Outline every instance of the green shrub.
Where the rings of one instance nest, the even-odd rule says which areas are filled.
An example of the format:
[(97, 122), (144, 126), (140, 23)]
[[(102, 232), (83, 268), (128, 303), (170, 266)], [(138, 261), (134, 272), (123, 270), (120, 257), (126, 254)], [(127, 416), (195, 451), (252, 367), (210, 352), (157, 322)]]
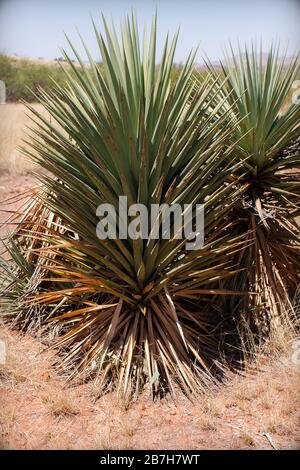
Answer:
[(30, 60), (24, 59), (17, 59), (3, 55), (0, 55), (0, 79), (4, 81), (6, 85), (6, 100), (9, 102), (14, 102), (20, 100), (24, 100), (31, 102), (35, 100), (31, 90), (35, 90), (38, 85), (46, 89), (53, 87), (53, 80), (62, 87), (66, 81), (65, 75), (61, 68), (58, 64), (40, 64)]

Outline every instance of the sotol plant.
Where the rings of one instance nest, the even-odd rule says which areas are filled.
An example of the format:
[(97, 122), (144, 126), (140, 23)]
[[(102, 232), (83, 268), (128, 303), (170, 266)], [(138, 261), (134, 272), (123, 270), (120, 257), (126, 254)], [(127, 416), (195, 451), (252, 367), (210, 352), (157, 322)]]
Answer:
[(245, 191), (232, 215), (241, 219), (236, 234), (246, 233), (255, 243), (246, 244), (237, 255), (236, 260), (239, 265), (247, 268), (230, 282), (231, 288), (253, 291), (257, 295), (251, 295), (247, 298), (231, 299), (227, 307), (231, 310), (243, 310), (250, 323), (259, 325), (260, 334), (264, 323), (266, 334), (271, 327), (279, 328), (283, 320), (289, 320), (293, 311), (293, 300), (299, 286), (300, 272), (300, 241), (299, 226), (296, 221), (300, 208), (300, 147), (299, 143), (300, 129), (300, 106), (298, 102), (290, 103), (290, 94), (293, 83), (299, 76), (300, 70), (299, 54), (288, 63), (284, 56), (280, 58), (280, 46), (273, 45), (266, 56), (255, 46), (236, 52), (231, 47), (231, 53), (222, 65), (222, 73), (209, 66), (216, 79), (223, 80), (223, 96), (227, 95), (227, 104), (236, 119), (241, 121), (239, 126), (235, 127), (235, 139), (238, 143), (236, 149), (243, 163), (238, 169), (236, 173), (244, 183)]
[[(166, 40), (159, 67), (156, 67), (156, 18), (153, 23), (148, 48), (145, 36), (141, 50), (135, 18), (122, 25), (122, 43), (104, 21), (106, 40), (95, 30), (103, 62), (100, 70), (83, 42), (91, 67), (86, 67), (71, 44), (80, 66), (76, 67), (65, 52), (65, 56), (73, 73), (65, 71), (69, 82), (65, 88), (57, 86), (50, 92), (40, 90), (35, 99), (41, 102), (53, 118), (51, 123), (31, 108), (36, 125), (29, 155), (47, 171), (41, 178), (43, 186), (35, 201), (30, 203), (24, 218), (8, 247), (14, 262), (5, 268), (4, 290), (7, 310), (24, 326), (49, 325), (58, 337), (54, 347), (62, 347), (66, 353), (61, 365), (73, 368), (72, 374), (96, 375), (100, 390), (115, 386), (121, 394), (136, 394), (148, 383), (154, 392), (175, 391), (174, 384), (178, 384), (188, 393), (196, 392), (211, 380), (211, 371), (217, 367), (218, 343), (224, 327), (221, 313), (201, 304), (199, 297), (218, 294), (218, 280), (233, 273), (230, 256), (242, 242), (230, 235), (231, 222), (225, 219), (241, 189), (234, 190), (228, 179), (236, 164), (232, 157), (232, 133), (236, 123), (228, 125), (220, 103), (215, 104), (218, 88), (209, 75), (199, 88), (193, 79), (193, 54), (189, 58), (172, 88), (170, 78), (177, 39), (176, 34), (169, 47)], [(118, 199), (120, 195), (128, 197), (128, 204), (142, 203), (150, 208), (150, 204), (205, 203), (205, 247), (196, 251), (185, 251), (185, 241), (173, 236), (169, 239), (116, 239), (100, 240), (96, 234), (96, 209), (103, 201), (113, 204), (118, 215)]]

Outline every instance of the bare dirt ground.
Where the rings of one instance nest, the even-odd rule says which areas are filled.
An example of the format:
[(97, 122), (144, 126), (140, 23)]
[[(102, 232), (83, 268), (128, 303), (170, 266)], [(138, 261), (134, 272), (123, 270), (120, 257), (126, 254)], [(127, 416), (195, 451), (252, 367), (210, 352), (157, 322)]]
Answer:
[[(96, 391), (91, 383), (74, 387), (66, 386), (64, 380), (57, 375), (53, 366), (53, 355), (36, 339), (13, 330), (0, 323), (0, 340), (5, 341), (7, 352), (6, 363), (0, 367), (0, 449), (272, 449), (272, 445), (279, 449), (300, 449), (300, 394), (299, 381), (300, 377), (299, 362), (293, 360), (293, 348), (287, 345), (277, 357), (266, 359), (261, 358), (256, 372), (250, 371), (242, 375), (229, 376), (227, 382), (217, 390), (193, 403), (183, 397), (175, 404), (171, 399), (154, 403), (146, 394), (127, 410), (112, 393), (96, 400)], [(32, 177), (2, 175), (0, 179), (0, 203), (10, 195), (15, 195), (31, 187), (34, 182)], [(2, 213), (2, 222), (8, 213)]]

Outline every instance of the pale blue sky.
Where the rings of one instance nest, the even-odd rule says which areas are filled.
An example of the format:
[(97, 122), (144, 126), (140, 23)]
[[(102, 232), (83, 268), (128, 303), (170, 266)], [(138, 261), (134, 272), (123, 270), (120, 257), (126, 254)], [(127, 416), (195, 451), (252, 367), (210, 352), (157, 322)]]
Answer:
[(238, 40), (242, 43), (261, 39), (266, 50), (272, 40), (279, 39), (285, 47), (288, 41), (291, 55), (300, 45), (300, 1), (294, 0), (185, 0), (178, 1), (164, 0), (20, 0), (0, 0), (0, 52), (35, 57), (44, 57), (50, 59), (61, 55), (60, 48), (66, 46), (63, 30), (69, 35), (77, 47), (79, 43), (76, 34), (76, 26), (88, 43), (95, 59), (100, 59), (91, 26), (90, 13), (100, 27), (100, 14), (101, 10), (108, 18), (112, 16), (117, 26), (121, 17), (135, 8), (141, 30), (145, 22), (150, 26), (152, 16), (156, 7), (158, 12), (159, 47), (167, 31), (174, 32), (180, 24), (180, 34), (176, 57), (176, 61), (183, 61), (191, 48), (201, 43), (197, 59), (201, 63), (201, 56), (204, 50), (213, 61), (222, 57), (222, 48), (230, 39), (234, 44)]

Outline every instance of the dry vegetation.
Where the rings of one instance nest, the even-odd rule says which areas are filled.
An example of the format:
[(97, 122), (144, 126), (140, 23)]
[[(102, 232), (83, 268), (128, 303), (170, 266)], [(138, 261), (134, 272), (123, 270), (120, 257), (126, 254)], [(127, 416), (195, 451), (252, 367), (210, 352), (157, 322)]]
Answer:
[[(24, 155), (18, 150), (18, 146), (23, 145), (22, 140), (26, 137), (27, 127), (32, 123), (27, 115), (28, 111), (24, 104), (8, 104), (0, 106), (0, 176), (7, 172), (18, 175), (19, 174), (23, 174), (33, 169), (33, 163), (28, 161)], [(46, 116), (47, 112), (43, 110), (42, 105), (36, 103), (33, 107)]]
[(96, 392), (91, 384), (65, 389), (63, 380), (56, 375), (51, 365), (52, 357), (38, 341), (27, 335), (23, 336), (3, 326), (0, 330), (0, 338), (7, 344), (7, 364), (0, 367), (0, 448), (5, 449), (180, 449), (273, 449), (264, 433), (268, 434), (277, 449), (298, 449), (300, 444), (299, 427), (299, 382), (300, 374), (299, 367), (292, 362), (290, 344), (276, 357), (271, 361), (261, 358), (258, 365), (260, 372), (256, 373), (249, 371), (243, 376), (230, 376), (225, 386), (194, 404), (183, 398), (175, 405), (173, 401), (167, 399), (160, 403), (154, 403), (146, 394), (128, 410), (112, 395), (107, 395), (96, 401), (94, 397)]

